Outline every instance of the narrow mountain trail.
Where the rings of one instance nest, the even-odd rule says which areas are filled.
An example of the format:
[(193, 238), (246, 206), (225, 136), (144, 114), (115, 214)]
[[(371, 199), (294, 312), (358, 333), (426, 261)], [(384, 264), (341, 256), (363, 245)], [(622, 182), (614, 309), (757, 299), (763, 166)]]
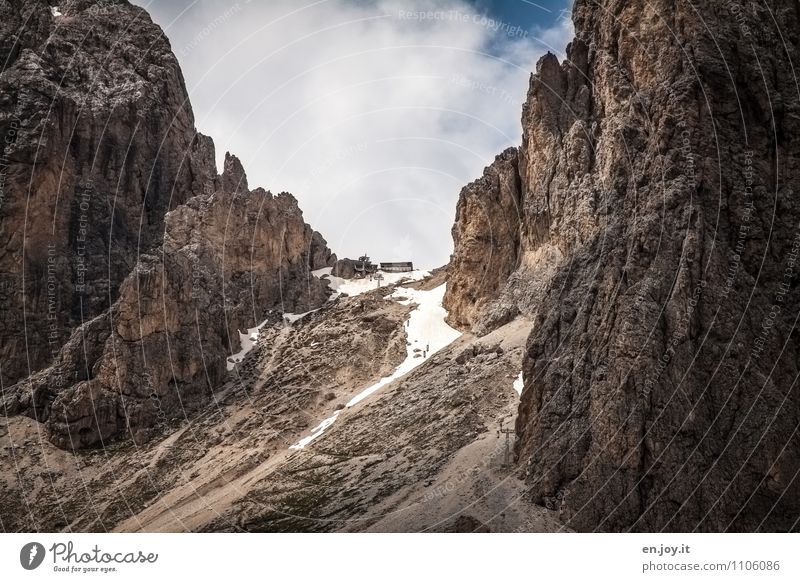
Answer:
[[(365, 388), (346, 403), (345, 409), (355, 406), (382, 388), (401, 378), (421, 365), (430, 357), (457, 339), (462, 334), (449, 326), (445, 321), (447, 313), (442, 306), (442, 301), (447, 285), (444, 283), (431, 290), (425, 290), (402, 287), (398, 287), (386, 298), (392, 298), (402, 305), (415, 305), (404, 325), (406, 333), (407, 355), (405, 360), (389, 375), (382, 378), (377, 382)], [(339, 415), (339, 410), (332, 415), (322, 420), (310, 434), (291, 447), (295, 449), (302, 449), (310, 444), (335, 422)]]

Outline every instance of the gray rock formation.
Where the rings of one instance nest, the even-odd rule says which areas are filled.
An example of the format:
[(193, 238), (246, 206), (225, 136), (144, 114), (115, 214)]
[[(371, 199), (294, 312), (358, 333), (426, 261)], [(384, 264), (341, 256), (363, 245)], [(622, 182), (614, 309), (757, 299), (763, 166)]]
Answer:
[(328, 267), (333, 267), (337, 261), (337, 256), (327, 247), (327, 242), (319, 232), (313, 231), (311, 235), (311, 239), (309, 253), (309, 263), (316, 269)]
[[(521, 211), (520, 204), (520, 181), (518, 169), (518, 154), (516, 148), (509, 148), (496, 158), (493, 164), (486, 168), (482, 177), (468, 185), (461, 192), (457, 206), (455, 223), (452, 230), (454, 242), (454, 253), (451, 259), (450, 275), (444, 305), (449, 313), (448, 321), (452, 325), (462, 328), (476, 327), (485, 315), (485, 309), (490, 306), (518, 265)], [(519, 312), (512, 307), (504, 317), (493, 319), (500, 324), (507, 322)]]
[(165, 37), (146, 12), (125, 2), (76, 0), (59, 3), (62, 16), (54, 16), (49, 3), (42, 0), (13, 0), (0, 3), (0, 145), (0, 303), (3, 307), (0, 334), (0, 381), (6, 386), (47, 365), (70, 336), (72, 329), (103, 313), (119, 296), (119, 286), (136, 263), (138, 254), (148, 253), (162, 242), (165, 212), (214, 186), (216, 172), (210, 140), (197, 132), (180, 69)]
[[(5, 411), (9, 414), (25, 414), (47, 424), (50, 439), (61, 448), (79, 448), (130, 435), (141, 441), (166, 420), (192, 412), (224, 380), (226, 356), (240, 348), (239, 332), (264, 320), (269, 310), (306, 311), (325, 302), (330, 291), (309, 271), (334, 264), (324, 239), (305, 224), (296, 200), (289, 194), (274, 195), (261, 189), (250, 191), (239, 159), (227, 154), (222, 175), (216, 175), (213, 141), (196, 133), (180, 70), (161, 31), (143, 10), (122, 2), (73, 2), (60, 4), (61, 16), (54, 16), (45, 2), (12, 2), (3, 4), (4, 27), (18, 42), (3, 44), (8, 65), (0, 77), (5, 92), (0, 108), (0, 132), (5, 136), (3, 197), (0, 224), (4, 245), (0, 260), (0, 292), (4, 313), (0, 336)], [(120, 41), (109, 47), (109, 37)]]
[[(484, 305), (483, 309), (456, 308), (456, 320), (482, 332), (494, 326), (493, 319), (518, 310), (535, 319), (524, 363), (525, 384), (517, 425), (517, 456), (533, 501), (558, 509), (567, 526), (582, 530), (797, 530), (800, 517), (800, 441), (797, 431), (800, 397), (795, 387), (800, 340), (795, 328), (798, 309), (797, 258), (800, 253), (800, 215), (792, 189), (800, 171), (800, 98), (790, 59), (798, 54), (798, 9), (787, 0), (744, 7), (733, 4), (577, 0), (574, 11), (576, 35), (562, 64), (551, 54), (539, 61), (522, 115), (523, 139), (518, 158), (521, 217), (516, 254), (519, 265), (493, 302), (494, 283), (483, 283), (481, 269), (463, 269), (445, 300), (452, 306)], [(479, 244), (481, 221), (507, 213), (491, 182), (480, 193), (464, 192), (458, 209), (473, 208), (471, 217), (458, 216), (454, 266), (468, 256), (477, 263), (488, 260), (490, 245)]]
[(334, 276), (343, 278), (350, 279), (355, 277), (355, 261), (348, 258), (344, 258), (336, 261), (333, 266), (331, 274)]
[(195, 197), (166, 215), (165, 243), (152, 254), (143, 255), (130, 275), (122, 282), (119, 297), (110, 310), (78, 328), (50, 366), (10, 388), (4, 404), (11, 413), (23, 413), (46, 423), (52, 443), (68, 449), (108, 443), (109, 439), (129, 435), (141, 441), (170, 418), (183, 417), (197, 409), (224, 380), (227, 356), (239, 349), (239, 332), (266, 320), (269, 311), (304, 312), (323, 304), (330, 292), (325, 284), (309, 272), (327, 265), (310, 262), (314, 231), (304, 222), (295, 198), (285, 193), (275, 196), (260, 189), (248, 192), (239, 161), (228, 154), (220, 184), (237, 188)]

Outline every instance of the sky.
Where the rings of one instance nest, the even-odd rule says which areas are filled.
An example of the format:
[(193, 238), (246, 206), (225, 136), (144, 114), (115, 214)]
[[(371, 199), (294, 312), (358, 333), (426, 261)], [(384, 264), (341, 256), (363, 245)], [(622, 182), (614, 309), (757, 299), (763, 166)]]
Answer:
[(423, 269), (446, 264), (452, 251), (451, 229), (460, 188), (478, 177), (500, 151), (521, 141), (520, 117), (530, 75), (538, 59), (548, 50), (561, 57), (574, 32), (569, 17), (570, 0), (368, 0), (136, 0), (165, 31), (182, 68), (199, 130), (215, 140), (218, 169), (227, 150), (242, 159), (251, 189), (260, 186), (275, 193), (287, 190), (297, 197), (306, 221), (321, 232), (339, 258), (367, 254), (377, 261), (410, 260)]

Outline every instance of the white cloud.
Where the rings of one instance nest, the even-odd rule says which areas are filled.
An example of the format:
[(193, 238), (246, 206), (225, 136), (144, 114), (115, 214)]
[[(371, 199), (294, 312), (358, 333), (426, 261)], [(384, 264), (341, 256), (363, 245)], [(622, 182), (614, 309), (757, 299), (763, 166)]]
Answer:
[(355, 256), (366, 251), (377, 259), (410, 259), (427, 268), (447, 262), (452, 246), (450, 234), (458, 192), (463, 185), (479, 176), (484, 166), (506, 146), (519, 144), (521, 106), (535, 62), (547, 49), (560, 54), (572, 34), (570, 22), (528, 36), (475, 17), (474, 9), (459, 0), (438, 2), (437, 15), (423, 19), (409, 18), (419, 12), (430, 11), (431, 2), (390, 0), (361, 3), (331, 0), (301, 4), (288, 0), (240, 2), (199, 2), (180, 14), (168, 15), (157, 3), (148, 7), (167, 33), (184, 70), (199, 129), (215, 138), (219, 160), (228, 149), (242, 159), (251, 186), (295, 193), (309, 223), (323, 234), (339, 256)]

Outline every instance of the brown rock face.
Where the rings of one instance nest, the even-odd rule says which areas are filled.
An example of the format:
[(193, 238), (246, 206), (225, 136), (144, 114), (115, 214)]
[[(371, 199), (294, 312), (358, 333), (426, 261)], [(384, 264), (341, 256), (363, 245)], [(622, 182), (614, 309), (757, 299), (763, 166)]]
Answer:
[[(465, 187), (460, 194), (453, 228), (454, 250), (444, 305), (449, 313), (448, 321), (452, 325), (463, 328), (477, 326), (487, 306), (502, 288), (517, 266), (520, 238), (520, 184), (518, 168), (518, 154), (516, 148), (509, 148), (496, 158), (494, 162), (484, 170), (483, 176)], [(519, 312), (512, 309), (504, 316), (504, 324)]]
[[(519, 266), (496, 299), (476, 274), (448, 289), (447, 305), (487, 303), (478, 319), (463, 319), (477, 329), (492, 325), (492, 312), (520, 310), (536, 322), (528, 340), (516, 451), (534, 501), (558, 509), (568, 526), (580, 530), (798, 530), (800, 519), (800, 396), (796, 384), (800, 338), (795, 330), (798, 311), (797, 260), (800, 255), (800, 212), (792, 189), (800, 174), (800, 95), (789, 57), (798, 54), (799, 10), (787, 0), (744, 8), (733, 4), (578, 0), (574, 10), (576, 37), (563, 64), (550, 54), (539, 62), (523, 112), (523, 139), (518, 161), (522, 208), (517, 253)], [(475, 248), (462, 234), (484, 218), (482, 213), (458, 219), (455, 257)], [(501, 214), (498, 203), (488, 215)]]
[(309, 261), (314, 270), (326, 267), (333, 267), (337, 261), (337, 256), (327, 247), (327, 242), (319, 232), (313, 231), (311, 235), (309, 254), (310, 256)]
[(163, 246), (142, 257), (121, 285), (119, 297), (110, 310), (77, 329), (51, 366), (10, 388), (5, 404), (11, 412), (22, 413), (47, 423), (52, 443), (67, 449), (107, 443), (109, 439), (129, 435), (140, 441), (150, 437), (151, 431), (172, 418), (185, 416), (207, 401), (209, 394), (225, 380), (227, 356), (240, 348), (238, 331), (250, 328), (268, 318), (270, 312), (304, 312), (323, 304), (329, 295), (328, 286), (309, 272), (328, 265), (312, 263), (315, 234), (304, 222), (296, 201), (290, 194), (273, 195), (261, 189), (246, 191), (246, 180), (237, 159), (228, 154), (220, 183), (224, 189), (193, 198), (167, 215)]
[(349, 279), (354, 278), (356, 273), (354, 260), (347, 258), (342, 259), (338, 259), (333, 266), (331, 273), (334, 276)]
[(239, 160), (228, 154), (222, 176), (216, 174), (213, 141), (196, 132), (181, 73), (164, 35), (144, 11), (123, 2), (65, 2), (58, 5), (62, 16), (54, 16), (47, 2), (5, 2), (0, 7), (3, 30), (2, 55), (7, 65), (0, 75), (0, 130), (3, 146), (0, 218), (0, 301), (4, 313), (0, 327), (0, 371), (7, 414), (23, 413), (47, 424), (52, 442), (66, 448), (89, 446), (128, 434), (143, 440), (155, 427), (198, 406), (224, 377), (226, 356), (239, 349), (239, 333), (265, 319), (269, 310), (305, 311), (321, 304), (329, 296), (325, 285), (309, 273), (336, 261), (322, 237), (304, 222), (296, 200), (289, 194), (274, 195), (261, 189), (250, 191)]
[(212, 186), (216, 173), (210, 140), (196, 132), (180, 68), (161, 29), (153, 24), (146, 12), (123, 1), (72, 1), (60, 3), (61, 16), (54, 16), (47, 1), (14, 0), (0, 3), (0, 145), (0, 296), (4, 314), (0, 326), (0, 379), (6, 386), (47, 365), (77, 326), (104, 312), (118, 297), (119, 285), (136, 263), (137, 256), (160, 244), (166, 212)]

